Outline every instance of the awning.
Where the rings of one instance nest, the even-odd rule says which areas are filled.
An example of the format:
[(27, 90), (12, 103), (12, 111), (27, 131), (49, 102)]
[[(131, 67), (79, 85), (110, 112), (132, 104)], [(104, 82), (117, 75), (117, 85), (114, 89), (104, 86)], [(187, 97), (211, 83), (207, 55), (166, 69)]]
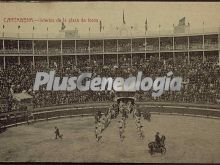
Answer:
[(33, 97), (27, 93), (14, 93), (13, 96), (13, 98), (17, 100), (18, 101), (20, 101), (26, 99), (32, 99)]

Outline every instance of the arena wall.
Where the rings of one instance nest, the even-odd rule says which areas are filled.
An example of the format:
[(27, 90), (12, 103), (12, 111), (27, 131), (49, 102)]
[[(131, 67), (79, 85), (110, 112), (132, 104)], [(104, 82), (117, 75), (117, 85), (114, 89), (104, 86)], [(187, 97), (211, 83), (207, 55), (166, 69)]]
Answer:
[[(66, 105), (50, 107), (41, 108), (37, 108), (27, 116), (25, 112), (18, 115), (8, 118), (4, 118), (1, 114), (1, 121), (5, 128), (15, 126), (22, 124), (28, 124), (36, 122), (41, 121), (56, 119), (70, 117), (79, 117), (92, 116), (96, 110), (100, 110), (103, 114), (107, 111), (110, 104), (112, 104), (111, 102), (99, 103), (84, 104)], [(220, 118), (220, 105), (213, 105), (191, 104), (178, 103), (146, 102), (137, 102), (137, 108), (141, 110), (141, 112), (148, 111), (153, 114), (170, 115), (180, 115), (200, 117), (211, 118)]]

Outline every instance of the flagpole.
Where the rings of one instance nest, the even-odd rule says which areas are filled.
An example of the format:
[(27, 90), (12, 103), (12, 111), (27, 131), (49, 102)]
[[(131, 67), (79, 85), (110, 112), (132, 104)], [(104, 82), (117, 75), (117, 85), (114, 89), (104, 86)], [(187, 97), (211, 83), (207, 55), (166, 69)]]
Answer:
[(48, 26), (47, 28), (47, 39), (48, 37)]
[(34, 38), (34, 27), (33, 25), (32, 34), (32, 38)]
[(160, 35), (160, 27), (161, 25), (159, 23), (159, 37)]
[(104, 26), (103, 27), (102, 31), (103, 29), (103, 37), (105, 37)]
[(2, 33), (4, 39), (4, 30), (5, 26), (3, 24), (3, 32)]
[(124, 23), (124, 9), (123, 11), (123, 25)]
[(19, 24), (18, 29), (17, 37), (19, 38), (20, 36), (19, 32), (20, 26)]
[(204, 20), (203, 22), (203, 35), (204, 33)]

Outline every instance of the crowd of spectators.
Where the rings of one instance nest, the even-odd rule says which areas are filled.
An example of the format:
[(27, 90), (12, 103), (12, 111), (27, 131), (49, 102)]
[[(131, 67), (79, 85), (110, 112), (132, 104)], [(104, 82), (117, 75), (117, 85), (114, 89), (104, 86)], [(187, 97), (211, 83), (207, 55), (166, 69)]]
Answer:
[(68, 56), (63, 59), (63, 66), (58, 58), (55, 57), (49, 62), (49, 68), (46, 60), (42, 58), (42, 59), (35, 60), (35, 68), (28, 59), (19, 65), (14, 63), (7, 65), (6, 70), (0, 65), (0, 98), (7, 98), (10, 94), (15, 93), (26, 92), (33, 96), (33, 101), (34, 107), (41, 107), (66, 104), (83, 103), (93, 102), (110, 101), (114, 100), (114, 91), (106, 91), (96, 92), (92, 91), (82, 92), (77, 90), (71, 91), (46, 91), (43, 87), (38, 91), (33, 91), (33, 86), (35, 77), (37, 71), (43, 71), (48, 72), (51, 70), (56, 70), (56, 76), (75, 76), (79, 75), (83, 72), (88, 71), (92, 72), (94, 76), (100, 75), (102, 77), (122, 77), (126, 78), (129, 76), (136, 76), (139, 71), (143, 71), (143, 75), (155, 78), (159, 76), (165, 76), (168, 72), (172, 71), (174, 75), (183, 77), (183, 84), (180, 92), (176, 92), (168, 91), (164, 92), (162, 96), (155, 98), (151, 97), (152, 91), (145, 92), (141, 91), (137, 92), (137, 101), (156, 101), (177, 102), (194, 103), (215, 104), (219, 104), (220, 96), (220, 68), (217, 64), (217, 59), (213, 56), (214, 60), (211, 62), (202, 62), (200, 56), (194, 56), (190, 63), (188, 63), (187, 56), (177, 56), (175, 60), (171, 57), (166, 58), (159, 61), (158, 56), (150, 56), (150, 58), (145, 59), (140, 54), (133, 57), (133, 65), (131, 65), (131, 55), (125, 55), (118, 57), (118, 64), (111, 65), (111, 61), (103, 65), (103, 56), (96, 55), (96, 57), (89, 59), (86, 58), (78, 59), (77, 66), (75, 62), (75, 57)]

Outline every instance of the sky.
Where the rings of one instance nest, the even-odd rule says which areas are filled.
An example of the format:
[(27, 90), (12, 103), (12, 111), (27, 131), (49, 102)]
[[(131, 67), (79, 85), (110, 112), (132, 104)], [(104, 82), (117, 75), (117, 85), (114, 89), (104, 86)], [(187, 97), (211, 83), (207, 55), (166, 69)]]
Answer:
[[(99, 22), (81, 22), (82, 17), (88, 21), (88, 18), (92, 19), (101, 20), (106, 32), (110, 30), (114, 27), (122, 25), (123, 15), (123, 9), (125, 20), (127, 25), (136, 27), (139, 31), (144, 31), (146, 17), (148, 24), (148, 31), (157, 31), (159, 23), (161, 26), (160, 30), (170, 30), (173, 28), (173, 24), (177, 25), (179, 20), (184, 17), (186, 17), (186, 23), (190, 22), (191, 29), (202, 28), (204, 22), (205, 28), (214, 27), (220, 27), (220, 2), (112, 2), (45, 2), (41, 3), (19, 2), (0, 2), (0, 32), (3, 31), (3, 24), (5, 32), (14, 32), (18, 30), (18, 25), (22, 26), (19, 30), (22, 33), (32, 33), (34, 25), (36, 33), (47, 33), (47, 26), (49, 33), (57, 33), (61, 28), (61, 22), (45, 23), (36, 22), (32, 23), (20, 23), (4, 22), (5, 18), (15, 17), (18, 18), (23, 18), (23, 17), (36, 19), (43, 18), (54, 19), (61, 18), (66, 18), (67, 22), (65, 23), (66, 29), (73, 29), (77, 27), (80, 33), (88, 33), (89, 27), (92, 33), (99, 33)], [(77, 19), (81, 21), (79, 22), (72, 23), (68, 22), (69, 18)]]

